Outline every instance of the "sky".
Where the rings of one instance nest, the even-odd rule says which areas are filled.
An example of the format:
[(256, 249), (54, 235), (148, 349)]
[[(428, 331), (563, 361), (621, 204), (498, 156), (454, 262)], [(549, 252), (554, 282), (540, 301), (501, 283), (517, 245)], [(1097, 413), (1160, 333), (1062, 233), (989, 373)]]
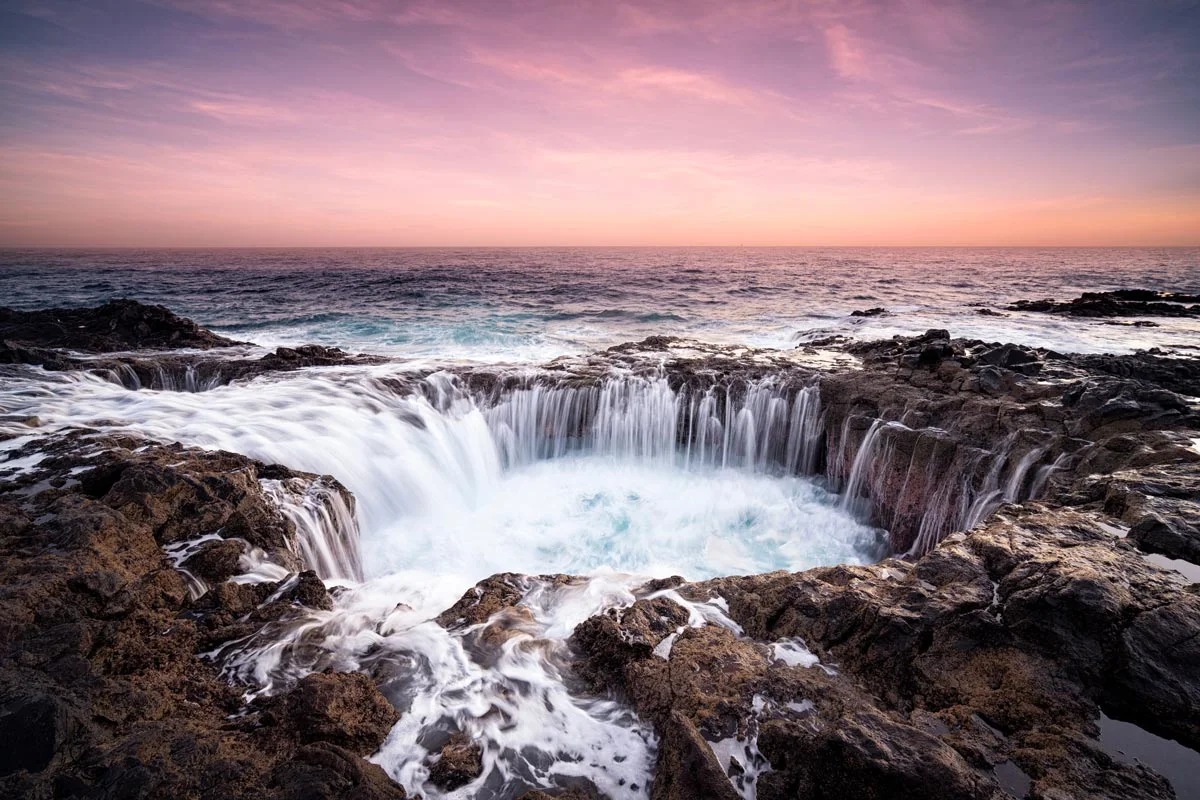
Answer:
[(933, 245), (1200, 245), (1200, 3), (1189, 0), (917, 0), (571, 1), (191, 0), (114, 1), (0, 0), (0, 246)]

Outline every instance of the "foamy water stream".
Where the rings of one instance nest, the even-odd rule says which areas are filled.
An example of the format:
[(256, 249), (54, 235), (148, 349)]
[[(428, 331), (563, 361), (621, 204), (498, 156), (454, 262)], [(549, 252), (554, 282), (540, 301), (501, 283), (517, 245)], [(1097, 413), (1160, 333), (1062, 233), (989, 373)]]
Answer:
[[(449, 796), (512, 797), (530, 788), (590, 781), (612, 798), (646, 796), (655, 750), (653, 731), (613, 698), (591, 696), (572, 679), (567, 640), (576, 624), (609, 607), (631, 603), (645, 579), (678, 574), (690, 579), (874, 560), (883, 537), (808, 476), (822, 437), (815, 390), (785, 389), (765, 380), (729, 403), (719, 391), (679, 396), (661, 379), (616, 378), (593, 388), (514, 390), (493, 404), (473, 398), (444, 373), (431, 376), (412, 394), (393, 389), (397, 366), (318, 370), (263, 378), (201, 392), (133, 391), (84, 373), (45, 374), (33, 369), (0, 387), (0, 411), (14, 418), (36, 413), (42, 426), (5, 447), (68, 425), (132, 431), (160, 440), (224, 449), (305, 471), (334, 475), (357, 497), (357, 519), (349, 520), (318, 488), (292, 492), (277, 482), (263, 482), (298, 524), (304, 559), (332, 584), (343, 584), (334, 609), (274, 625), (213, 655), (250, 694), (278, 691), (309, 671), (329, 667), (368, 671), (404, 714), (375, 759), (410, 790), (435, 798), (444, 794), (427, 781), (430, 760), (450, 733), (463, 730), (484, 746), (484, 776)], [(476, 628), (449, 630), (432, 621), (478, 581), (497, 572), (580, 575), (568, 583), (525, 578), (521, 608), (496, 621), (507, 632), (499, 639)], [(697, 620), (729, 624), (716, 604), (692, 609)], [(357, 554), (345, 550), (346, 527), (359, 526)]]

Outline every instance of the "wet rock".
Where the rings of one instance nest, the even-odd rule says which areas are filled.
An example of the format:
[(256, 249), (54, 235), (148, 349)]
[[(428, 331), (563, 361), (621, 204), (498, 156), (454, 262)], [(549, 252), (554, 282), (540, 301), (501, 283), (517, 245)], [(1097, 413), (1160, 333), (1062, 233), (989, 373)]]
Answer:
[[(717, 580), (679, 589), (698, 598), (716, 593), (727, 600), (731, 616), (753, 637), (767, 641), (797, 636), (871, 694), (857, 713), (883, 713), (887, 725), (912, 724), (897, 715), (923, 708), (962, 722), (926, 729), (973, 763), (1009, 758), (1032, 777), (1035, 793), (1070, 786), (1091, 786), (1093, 797), (1167, 797), (1161, 778), (1140, 768), (1116, 763), (1082, 745), (1093, 735), (1098, 702), (1116, 708), (1147, 726), (1195, 746), (1199, 682), (1187, 665), (1200, 658), (1200, 597), (1186, 590), (1168, 573), (1149, 564), (1086, 512), (1020, 508), (965, 536), (955, 536), (912, 565), (889, 561), (875, 567), (842, 567)], [(804, 752), (810, 764), (824, 758), (811, 740), (774, 749), (764, 722), (758, 744), (777, 772), (787, 772), (786, 753)], [(876, 769), (857, 761), (848, 744), (861, 740), (850, 722), (836, 740), (838, 758), (855, 761), (854, 781)], [(910, 734), (897, 730), (877, 738), (880, 748), (904, 741)], [(833, 695), (828, 687), (808, 694), (820, 705)], [(918, 776), (895, 777), (910, 787), (922, 785)], [(996, 726), (971, 730), (973, 719), (986, 719)], [(885, 764), (904, 764), (905, 755), (892, 752)], [(886, 769), (867, 779), (889, 785)], [(778, 693), (784, 683), (777, 677), (767, 691)]]
[(429, 778), (433, 784), (446, 791), (451, 791), (461, 787), (476, 779), (482, 772), (482, 749), (464, 734), (454, 734), (442, 748), (436, 762), (430, 767)]
[(1182, 594), (1171, 602), (1148, 609), (1134, 617), (1121, 633), (1116, 667), (1109, 681), (1107, 699), (1131, 719), (1142, 722), (1144, 727), (1161, 730), (1195, 749), (1200, 749), (1200, 682), (1197, 678), (1195, 666), (1200, 658), (1200, 595)]
[(675, 712), (662, 725), (659, 759), (652, 794), (654, 800), (685, 800), (702, 797), (714, 800), (736, 800), (740, 797), (708, 743), (685, 715)]
[(1161, 355), (1150, 352), (1139, 352), (1132, 355), (1092, 354), (1072, 355), (1071, 361), (1089, 371), (1103, 373), (1122, 378), (1131, 379), (1153, 384), (1170, 391), (1195, 397), (1200, 396), (1200, 358)]
[[(291, 348), (281, 347), (263, 357), (249, 357), (241, 353), (165, 353), (147, 356), (144, 351), (194, 349), (203, 351), (249, 344), (223, 338), (159, 306), (146, 305), (130, 300), (117, 300), (95, 308), (57, 309), (23, 312), (0, 308), (0, 364), (28, 364), (54, 371), (86, 370), (134, 390), (143, 388), (180, 391), (201, 391), (270, 372), (289, 371), (306, 367), (382, 363), (386, 358), (349, 354), (337, 348), (312, 345)], [(140, 351), (138, 355), (120, 355), (125, 351)]]
[(327, 742), (362, 755), (367, 755), (377, 750), (399, 716), (367, 676), (355, 673), (327, 673), (312, 673), (304, 678), (286, 695), (268, 702), (268, 715), (289, 735), (295, 736), (301, 743)]
[(290, 760), (275, 767), (270, 779), (269, 796), (285, 800), (324, 800), (328, 798), (340, 798), (344, 800), (404, 800), (407, 796), (403, 789), (391, 781), (382, 768), (344, 749), (328, 743), (315, 743), (300, 748)]
[(1056, 302), (1052, 300), (1019, 301), (1009, 306), (1010, 310), (1087, 317), (1157, 316), (1164, 317), (1200, 317), (1200, 296), (1147, 290), (1117, 290), (1119, 291), (1085, 293), (1078, 298), (1065, 302)]
[(517, 800), (603, 800), (603, 796), (593, 790), (573, 787), (560, 790), (535, 790), (521, 795)]
[(868, 309), (852, 311), (850, 316), (855, 317), (872, 317), (885, 315), (889, 314), (886, 308), (878, 307)]
[(183, 562), (183, 567), (210, 585), (220, 584), (239, 572), (239, 561), (244, 551), (243, 542), (235, 540), (214, 540), (204, 546), (193, 555)]
[(67, 705), (50, 695), (34, 693), (12, 697), (0, 705), (0, 737), (6, 744), (0, 751), (0, 778), (22, 770), (32, 773), (40, 772), (48, 766), (63, 746), (73, 735), (79, 723)]
[[(628, 619), (632, 626), (625, 637), (612, 633), (596, 637), (595, 617), (577, 629), (573, 642), (587, 658), (600, 660), (596, 670), (632, 701), (640, 715), (653, 721), (661, 739), (652, 796), (668, 798), (738, 798), (739, 788), (757, 788), (758, 797), (924, 797), (999, 798), (997, 787), (988, 777), (978, 773), (951, 746), (873, 706), (871, 698), (848, 680), (815, 668), (791, 667), (770, 658), (767, 648), (715, 625), (687, 629), (678, 636), (666, 659), (645, 655), (641, 648), (615, 649), (611, 644), (623, 638), (635, 640), (645, 635), (645, 614), (605, 620), (600, 630)], [(800, 702), (814, 697), (817, 704)]]
[(459, 601), (436, 618), (436, 622), (446, 628), (452, 630), (485, 623), (500, 611), (517, 605), (536, 581), (557, 585), (579, 582), (578, 578), (565, 575), (526, 576), (513, 573), (501, 573), (487, 578), (465, 593)]
[(1037, 355), (1024, 348), (1015, 345), (1007, 344), (982, 353), (977, 358), (979, 363), (1015, 370), (1027, 374), (1036, 374), (1040, 369), (1040, 364)]
[[(292, 535), (255, 477), (276, 472), (245, 457), (157, 445), (128, 436), (106, 437), (91, 432), (39, 441), (41, 462), (28, 473), (0, 483), (0, 741), (0, 797), (324, 797), (399, 798), (405, 795), (379, 768), (360, 759), (377, 748), (397, 715), (367, 677), (359, 675), (315, 675), (294, 698), (286, 694), (249, 710), (212, 662), (197, 655), (211, 649), (209, 624), (247, 625), (246, 636), (301, 603), (328, 607), (328, 594), (313, 572), (276, 584), (219, 583), (193, 606), (181, 576), (166, 557), (161, 543), (241, 520), (257, 530), (258, 541), (279, 546), (272, 558), (289, 558)], [(217, 552), (200, 552), (191, 563), (213, 579), (226, 573), (234, 550), (217, 542)], [(263, 606), (271, 593), (281, 599)]]
[(1174, 507), (1173, 513), (1162, 514), (1151, 512), (1142, 517), (1130, 528), (1128, 537), (1144, 551), (1162, 554), (1170, 558), (1183, 560), (1200, 565), (1200, 510), (1195, 502), (1178, 503), (1159, 503), (1160, 507), (1170, 505)]
[(576, 646), (589, 653), (588, 670), (593, 676), (596, 672), (617, 673), (631, 660), (648, 658), (663, 639), (688, 623), (689, 615), (686, 609), (666, 597), (638, 601), (628, 608), (611, 610), (605, 614), (592, 617), (579, 625), (574, 631), (573, 640)]
[(34, 311), (18, 311), (0, 307), (0, 340), (10, 343), (93, 352), (107, 352), (128, 350), (193, 348), (202, 349), (235, 345), (239, 343), (207, 331), (188, 319), (179, 317), (163, 306), (143, 304), (134, 300), (112, 300), (96, 308), (62, 308)]

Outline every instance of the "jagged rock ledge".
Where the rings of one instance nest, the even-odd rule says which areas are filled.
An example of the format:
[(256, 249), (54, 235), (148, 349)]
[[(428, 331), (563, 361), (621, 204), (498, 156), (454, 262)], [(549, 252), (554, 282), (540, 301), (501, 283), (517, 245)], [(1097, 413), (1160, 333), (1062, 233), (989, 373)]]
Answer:
[[(313, 483), (320, 478), (232, 454), (156, 444), (134, 437), (75, 431), (39, 445), (39, 461), (20, 476), (0, 483), (0, 741), (0, 794), (10, 797), (150, 797), (403, 798), (406, 794), (378, 767), (361, 759), (376, 750), (398, 715), (365, 675), (311, 674), (288, 693), (246, 705), (239, 690), (221, 677), (218, 666), (198, 655), (263, 626), (331, 603), (323, 582), (300, 562), (296, 526), (265, 493), (262, 481)], [(200, 546), (172, 553), (179, 542)]]
[[(868, 567), (836, 567), (690, 583), (672, 578), (643, 586), (636, 604), (585, 620), (573, 635), (577, 673), (595, 689), (623, 696), (660, 735), (653, 798), (734, 797), (753, 783), (758, 797), (1143, 798), (1172, 798), (1170, 785), (1148, 767), (1117, 760), (1094, 740), (1101, 711), (1200, 748), (1200, 590), (1143, 557), (1152, 552), (1196, 563), (1200, 548), (1200, 452), (1196, 452), (1198, 361), (1166, 355), (1083, 356), (951, 338), (945, 330), (883, 342), (812, 347), (789, 353), (708, 346), (660, 336), (582, 358), (561, 359), (523, 376), (490, 368), (456, 369), (454, 377), (477, 396), (493, 398), (531, 383), (590, 387), (613, 373), (666, 376), (672, 387), (698, 393), (723, 385), (726, 404), (766, 377), (794, 390), (819, 382), (825, 420), (824, 473), (844, 485), (860, 453), (875, 447), (859, 486), (907, 556)], [(20, 743), (0, 755), (0, 793), (22, 796), (404, 797), (404, 791), (362, 757), (377, 749), (397, 715), (367, 676), (318, 673), (275, 697), (246, 698), (200, 656), (272, 625), (287, 625), (333, 603), (318, 575), (304, 570), (302, 535), (266, 486), (316, 484), (349, 507), (353, 499), (333, 481), (246, 458), (78, 430), (28, 445), (14, 455), (34, 464), (0, 485), (0, 740)], [(445, 627), (477, 627), (479, 647), (500, 647), (511, 634), (504, 626), (532, 586), (578, 578), (499, 576), (482, 583), (437, 619)], [(461, 786), (478, 774), (478, 749), (459, 737), (443, 749), (438, 785)], [(715, 602), (727, 610), (727, 621), (695, 625), (687, 606)], [(969, 497), (990, 497), (979, 509), (959, 507)], [(407, 378), (396, 391), (425, 390)]]
[(1084, 293), (1079, 297), (1067, 302), (1058, 302), (1049, 299), (1019, 301), (1009, 306), (1008, 310), (1069, 315), (1081, 317), (1104, 317), (1108, 318), (1136, 316), (1181, 317), (1200, 317), (1200, 295), (1195, 295), (1139, 289), (1125, 289), (1113, 291)]
[(95, 308), (64, 308), (22, 312), (0, 307), (0, 364), (27, 364), (53, 371), (89, 371), (132, 389), (144, 388), (189, 391), (199, 391), (264, 374), (317, 366), (357, 365), (386, 362), (383, 357), (349, 354), (336, 347), (308, 345), (293, 348), (281, 347), (264, 355), (251, 344), (222, 337), (161, 306), (144, 304), (134, 300), (114, 300)]

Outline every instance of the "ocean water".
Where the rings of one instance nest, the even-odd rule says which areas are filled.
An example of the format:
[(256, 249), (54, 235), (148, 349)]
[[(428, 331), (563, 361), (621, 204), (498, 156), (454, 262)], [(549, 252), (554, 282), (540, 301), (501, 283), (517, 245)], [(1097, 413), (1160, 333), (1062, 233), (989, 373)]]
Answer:
[[(1195, 344), (1195, 321), (1156, 319), (1157, 328), (1135, 328), (1088, 320), (1009, 312), (1007, 317), (980, 316), (979, 307), (996, 308), (1020, 299), (1069, 299), (1084, 291), (1130, 288), (1200, 292), (1200, 249), (1001, 249), (577, 248), (573, 249), (399, 249), (0, 251), (0, 304), (20, 308), (91, 304), (121, 296), (162, 304), (224, 334), (264, 345), (319, 343), (359, 351), (441, 359), (535, 361), (660, 334), (769, 347), (787, 347), (832, 333), (871, 339), (947, 327), (953, 335), (1044, 346), (1074, 352), (1126, 352), (1141, 347)], [(849, 316), (853, 310), (886, 307), (890, 315), (867, 318)]]
[[(1080, 352), (1127, 352), (1143, 347), (1195, 348), (1200, 342), (1198, 321), (1158, 319), (1156, 328), (1013, 312), (991, 317), (977, 312), (1022, 299), (1074, 297), (1084, 291), (1140, 287), (1200, 294), (1200, 250), (735, 249), (9, 251), (0, 253), (0, 305), (23, 308), (90, 305), (121, 296), (162, 304), (230, 337), (263, 346), (316, 343), (396, 357), (389, 363), (267, 375), (198, 393), (128, 389), (95, 375), (6, 366), (0, 376), (0, 434), (0, 475), (36, 466), (38, 456), (9, 459), (11, 450), (59, 430), (83, 426), (232, 451), (337, 478), (356, 495), (360, 569), (323, 568), (326, 583), (343, 585), (333, 609), (274, 626), (211, 655), (249, 695), (279, 691), (309, 671), (331, 667), (370, 673), (403, 715), (374, 759), (411, 792), (430, 798), (513, 798), (530, 789), (590, 783), (612, 798), (647, 798), (657, 744), (653, 730), (617, 698), (585, 692), (573, 678), (568, 640), (575, 625), (602, 610), (634, 602), (645, 579), (676, 574), (691, 579), (877, 560), (886, 549), (886, 532), (870, 525), (868, 504), (813, 475), (813, 441), (823, 438), (817, 391), (786, 392), (768, 380), (747, 392), (742, 407), (718, 413), (715, 397), (680, 397), (662, 378), (615, 375), (600, 389), (521, 389), (496, 402), (464, 392), (444, 371), (428, 375), (424, 392), (397, 394), (388, 379), (466, 362), (509, 363), (519, 373), (544, 360), (659, 334), (784, 349), (833, 333), (865, 340), (947, 327), (952, 334)], [(488, 647), (475, 629), (448, 630), (432, 620), (478, 581), (497, 572), (576, 575), (569, 583), (523, 577), (522, 609), (500, 621), (513, 635)], [(428, 782), (430, 761), (447, 734), (463, 730), (483, 748), (484, 775), (456, 792), (444, 792)], [(692, 623), (735, 626), (716, 597), (687, 605)], [(317, 539), (335, 540), (344, 520), (311, 514)], [(775, 650), (810, 668), (817, 658), (784, 641)], [(681, 449), (676, 434), (685, 417), (695, 442)], [(887, 316), (852, 317), (852, 310), (887, 307)], [(288, 510), (298, 518), (307, 514), (301, 497)], [(753, 796), (753, 779), (738, 790)]]

